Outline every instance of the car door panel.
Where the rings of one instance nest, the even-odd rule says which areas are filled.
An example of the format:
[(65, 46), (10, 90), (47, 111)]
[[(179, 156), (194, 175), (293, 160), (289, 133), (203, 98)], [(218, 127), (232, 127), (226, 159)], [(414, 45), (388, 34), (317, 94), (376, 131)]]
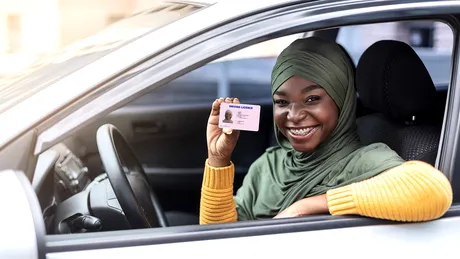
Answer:
[(196, 227), (185, 227), (182, 232), (175, 228), (169, 232), (165, 229), (144, 231), (132, 230), (126, 237), (136, 236), (135, 239), (124, 238), (122, 233), (98, 233), (92, 237), (80, 240), (76, 245), (69, 242), (70, 237), (54, 236), (47, 239), (48, 258), (58, 259), (77, 258), (124, 258), (128, 257), (145, 258), (151, 258), (152, 254), (165, 257), (182, 257), (186, 252), (189, 258), (214, 258), (218, 255), (223, 258), (233, 257), (222, 253), (223, 249), (231, 250), (236, 248), (245, 249), (245, 257), (252, 258), (278, 258), (290, 253), (295, 257), (298, 253), (298, 249), (267, 249), (267, 247), (295, 247), (304, 246), (325, 248), (330, 244), (335, 244), (335, 248), (327, 253), (333, 257), (344, 257), (344, 251), (354, 246), (358, 243), (360, 248), (352, 254), (352, 258), (369, 258), (369, 255), (378, 251), (378, 258), (442, 258), (450, 256), (459, 236), (460, 222), (458, 215), (458, 208), (454, 207), (442, 218), (431, 222), (403, 224), (380, 220), (358, 217), (326, 216), (311, 216), (302, 218), (273, 220), (262, 220), (255, 222), (242, 222), (227, 224), (214, 224)]

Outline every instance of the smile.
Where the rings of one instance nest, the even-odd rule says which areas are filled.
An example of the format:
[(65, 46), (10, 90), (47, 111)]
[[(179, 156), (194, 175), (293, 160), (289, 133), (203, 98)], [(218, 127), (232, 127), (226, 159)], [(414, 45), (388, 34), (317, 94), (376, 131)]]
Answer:
[(305, 139), (309, 137), (317, 130), (318, 126), (312, 126), (314, 127), (296, 128), (288, 128), (288, 131), (291, 136), (296, 139)]

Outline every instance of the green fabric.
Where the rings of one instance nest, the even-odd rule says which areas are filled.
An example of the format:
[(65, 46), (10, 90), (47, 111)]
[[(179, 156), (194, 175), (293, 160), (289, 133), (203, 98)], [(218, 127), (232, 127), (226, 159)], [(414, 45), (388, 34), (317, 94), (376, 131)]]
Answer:
[(349, 58), (336, 43), (312, 37), (297, 40), (281, 52), (273, 69), (272, 76), (272, 94), (288, 79), (295, 75), (314, 82), (322, 87), (331, 97), (339, 108), (339, 116), (336, 128), (325, 142), (320, 144), (313, 152), (303, 153), (294, 150), (287, 139), (281, 134), (275, 124), (275, 132), (279, 146), (270, 148), (258, 159), (251, 166), (242, 186), (237, 192), (235, 199), (237, 206), (238, 220), (246, 220), (266, 218), (271, 218), (297, 201), (303, 198), (323, 194), (332, 189), (370, 178), (386, 170), (399, 165), (405, 162), (399, 155), (383, 143), (378, 143), (366, 146), (361, 145), (357, 134), (355, 113), (356, 109), (356, 95), (354, 81), (353, 66)]

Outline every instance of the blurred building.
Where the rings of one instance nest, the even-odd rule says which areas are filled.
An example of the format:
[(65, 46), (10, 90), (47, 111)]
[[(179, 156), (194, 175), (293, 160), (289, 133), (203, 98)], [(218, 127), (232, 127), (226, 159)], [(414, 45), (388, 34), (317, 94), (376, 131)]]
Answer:
[(62, 47), (100, 31), (108, 25), (122, 18), (139, 10), (151, 7), (156, 4), (159, 0), (13, 0), (0, 0), (0, 74), (19, 69), (23, 66), (28, 64), (41, 55), (54, 52)]
[(151, 7), (158, 1), (156, 0), (13, 0), (0, 0), (0, 52), (7, 53), (14, 53), (35, 54), (48, 53), (56, 50), (61, 47), (80, 39), (96, 33), (108, 25), (138, 10)]

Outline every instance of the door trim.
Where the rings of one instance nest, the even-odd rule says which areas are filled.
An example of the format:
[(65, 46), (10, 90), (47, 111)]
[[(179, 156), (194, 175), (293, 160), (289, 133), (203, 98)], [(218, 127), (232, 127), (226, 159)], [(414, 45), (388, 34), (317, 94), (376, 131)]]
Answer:
[[(94, 233), (56, 235), (46, 236), (46, 253), (56, 253), (70, 251), (78, 251), (150, 245), (166, 244), (221, 239), (236, 238), (254, 236), (274, 235), (288, 233), (305, 232), (369, 226), (391, 226), (406, 225), (406, 223), (355, 216), (335, 216), (326, 215), (322, 216), (311, 216), (300, 218), (292, 218), (272, 220), (273, 219), (230, 223), (206, 225), (184, 226), (151, 229), (129, 230)], [(449, 210), (440, 220), (450, 219), (454, 218), (460, 221), (460, 205), (454, 205)], [(422, 223), (410, 223), (413, 224), (424, 224)]]

